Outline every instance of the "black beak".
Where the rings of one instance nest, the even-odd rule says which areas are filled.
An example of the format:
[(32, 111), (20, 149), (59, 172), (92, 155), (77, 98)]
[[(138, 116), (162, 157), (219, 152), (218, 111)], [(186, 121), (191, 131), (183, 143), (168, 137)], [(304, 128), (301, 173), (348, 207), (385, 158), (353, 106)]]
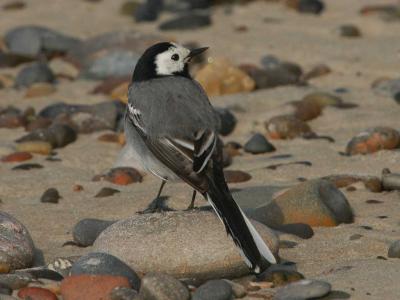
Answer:
[(201, 47), (203, 48), (199, 48), (191, 50), (188, 56), (187, 57), (188, 61), (189, 61), (194, 57), (202, 53), (208, 49), (210, 47)]

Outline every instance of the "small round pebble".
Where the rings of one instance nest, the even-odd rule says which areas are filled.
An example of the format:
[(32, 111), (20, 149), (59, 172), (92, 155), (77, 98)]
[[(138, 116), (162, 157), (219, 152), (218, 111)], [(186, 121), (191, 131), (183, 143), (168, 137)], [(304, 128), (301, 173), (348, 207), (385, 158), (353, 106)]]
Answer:
[(232, 287), (229, 283), (223, 280), (211, 280), (202, 285), (195, 291), (193, 295), (192, 300), (229, 300), (231, 299), (233, 294)]
[(46, 190), (41, 197), (40, 201), (43, 203), (58, 203), (61, 197), (57, 189), (53, 188), (50, 188)]
[(256, 133), (248, 140), (244, 146), (244, 150), (247, 152), (254, 154), (259, 154), (263, 153), (272, 152), (276, 150), (276, 148), (260, 133)]
[(120, 191), (116, 189), (107, 187), (103, 187), (95, 196), (95, 198), (99, 198), (108, 197), (113, 195), (117, 193), (120, 193)]
[(296, 299), (297, 300), (317, 298), (327, 295), (331, 289), (331, 285), (327, 282), (316, 280), (302, 280), (289, 284), (279, 289), (275, 295), (274, 300), (292, 300)]
[(89, 219), (84, 219), (80, 221), (74, 226), (73, 231), (73, 238), (76, 243), (81, 246), (88, 246), (92, 245), (101, 232), (114, 223), (116, 221), (110, 221), (95, 219), (87, 218)]
[(361, 35), (361, 32), (357, 26), (351, 24), (347, 24), (339, 27), (339, 32), (340, 36), (345, 37), (353, 38), (362, 36)]
[(400, 258), (400, 240), (398, 240), (394, 242), (390, 245), (388, 252), (388, 257), (391, 258)]
[(234, 129), (237, 123), (237, 120), (233, 113), (230, 110), (226, 108), (216, 107), (215, 109), (220, 118), (221, 125), (219, 129), (219, 133), (224, 136), (229, 135)]

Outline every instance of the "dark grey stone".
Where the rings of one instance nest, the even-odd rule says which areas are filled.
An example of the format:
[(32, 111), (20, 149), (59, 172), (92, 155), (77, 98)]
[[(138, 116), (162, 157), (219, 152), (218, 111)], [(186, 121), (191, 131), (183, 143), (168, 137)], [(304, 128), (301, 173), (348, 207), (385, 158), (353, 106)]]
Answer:
[(304, 279), (287, 285), (279, 289), (276, 293), (273, 299), (276, 300), (303, 300), (316, 298), (325, 296), (329, 293), (331, 289), (331, 285), (327, 282), (316, 280), (310, 280)]
[(160, 30), (189, 30), (196, 29), (204, 27), (211, 25), (211, 19), (209, 15), (207, 14), (192, 13), (188, 13), (166, 21), (160, 24), (159, 27)]
[(272, 152), (276, 150), (276, 149), (265, 137), (265, 136), (260, 133), (256, 133), (248, 140), (244, 146), (244, 150), (247, 152), (254, 154), (259, 154), (263, 153)]
[(147, 0), (147, 1), (139, 5), (136, 10), (134, 14), (134, 17), (137, 22), (155, 21), (157, 18), (163, 7), (163, 1), (161, 0)]
[(400, 240), (396, 240), (398, 241), (394, 241), (390, 246), (388, 250), (388, 257), (393, 258), (400, 258)]
[(81, 246), (91, 246), (102, 231), (117, 221), (110, 221), (95, 219), (91, 219), (89, 218), (81, 220), (74, 226), (73, 231), (73, 238), (76, 243)]
[(34, 83), (41, 82), (45, 82), (52, 83), (55, 79), (54, 75), (51, 70), (46, 64), (42, 63), (35, 62), (35, 63), (30, 64), (22, 69), (17, 75), (15, 82), (16, 87), (20, 88), (21, 87), (28, 87)]
[(215, 109), (219, 116), (220, 120), (220, 124), (219, 133), (224, 136), (229, 135), (234, 129), (237, 123), (237, 119), (234, 115), (229, 109), (220, 107), (215, 107)]
[(57, 189), (53, 188), (50, 188), (46, 190), (41, 197), (40, 201), (43, 203), (58, 203), (61, 197)]
[(142, 279), (142, 283), (139, 294), (139, 299), (154, 300), (190, 300), (190, 294), (187, 288), (180, 281), (169, 275), (160, 273), (149, 273)]
[(318, 0), (300, 0), (298, 4), (298, 11), (304, 13), (319, 14), (323, 12), (324, 8), (324, 4), (322, 1)]
[(78, 259), (73, 265), (70, 271), (71, 275), (87, 274), (98, 275), (104, 275), (121, 276), (126, 277), (129, 281), (131, 285), (135, 290), (139, 290), (140, 284), (140, 279), (136, 272), (115, 256), (109, 254), (98, 252), (92, 252)]
[(229, 283), (223, 280), (211, 280), (202, 285), (195, 291), (193, 295), (192, 300), (229, 300), (233, 297), (232, 287)]

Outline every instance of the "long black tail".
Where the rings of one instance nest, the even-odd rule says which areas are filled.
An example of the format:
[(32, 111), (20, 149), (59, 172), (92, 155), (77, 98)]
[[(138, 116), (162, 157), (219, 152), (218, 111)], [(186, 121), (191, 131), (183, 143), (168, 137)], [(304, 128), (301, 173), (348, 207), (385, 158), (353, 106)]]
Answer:
[(223, 174), (222, 167), (218, 165), (214, 165), (213, 170), (213, 176), (208, 176), (209, 186), (209, 190), (204, 195), (210, 203), (225, 226), (227, 233), (232, 237), (234, 242), (239, 249), (242, 256), (249, 268), (256, 273), (261, 273), (272, 264), (276, 264), (276, 259), (270, 250), (252, 224), (232, 197), (230, 193)]

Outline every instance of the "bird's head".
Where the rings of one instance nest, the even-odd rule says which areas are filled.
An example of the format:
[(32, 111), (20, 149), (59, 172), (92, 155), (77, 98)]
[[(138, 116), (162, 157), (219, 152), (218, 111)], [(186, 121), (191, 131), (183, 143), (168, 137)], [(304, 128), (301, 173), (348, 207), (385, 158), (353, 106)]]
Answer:
[(188, 64), (193, 57), (200, 54), (209, 48), (207, 47), (190, 50), (177, 44), (168, 42), (162, 42), (154, 45), (147, 49), (140, 58), (137, 63), (133, 75), (132, 80), (136, 82), (143, 81), (166, 76), (179, 76), (190, 77), (188, 69)]

